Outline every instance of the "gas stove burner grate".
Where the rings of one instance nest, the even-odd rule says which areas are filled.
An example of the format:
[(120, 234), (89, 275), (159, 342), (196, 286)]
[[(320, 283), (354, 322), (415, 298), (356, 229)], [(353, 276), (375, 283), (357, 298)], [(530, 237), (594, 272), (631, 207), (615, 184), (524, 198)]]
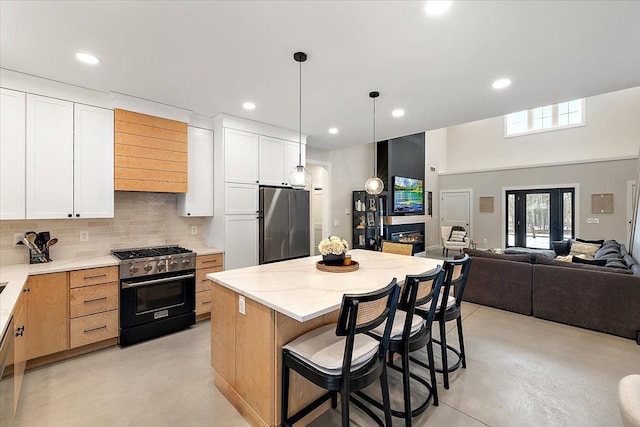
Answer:
[(121, 260), (158, 257), (162, 256), (192, 253), (192, 251), (188, 249), (177, 246), (165, 246), (163, 247), (135, 248), (130, 249), (116, 250), (112, 251), (112, 255)]

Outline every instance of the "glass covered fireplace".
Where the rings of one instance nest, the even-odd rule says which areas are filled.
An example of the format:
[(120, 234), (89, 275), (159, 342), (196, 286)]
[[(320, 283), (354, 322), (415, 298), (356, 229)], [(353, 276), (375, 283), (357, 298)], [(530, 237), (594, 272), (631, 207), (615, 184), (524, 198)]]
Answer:
[(393, 242), (406, 243), (410, 243), (414, 245), (413, 253), (421, 252), (425, 250), (424, 239), (424, 223), (417, 223), (415, 224), (389, 225), (387, 232), (387, 239)]

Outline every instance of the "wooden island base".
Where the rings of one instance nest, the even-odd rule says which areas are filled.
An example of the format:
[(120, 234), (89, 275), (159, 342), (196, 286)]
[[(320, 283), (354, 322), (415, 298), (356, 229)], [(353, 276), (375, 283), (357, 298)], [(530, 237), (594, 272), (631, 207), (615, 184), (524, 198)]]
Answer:
[[(245, 315), (239, 313), (239, 294), (213, 281), (212, 294), (211, 343), (212, 366), (215, 371), (215, 385), (250, 424), (257, 427), (276, 426), (280, 425), (281, 379), (281, 349), (284, 344), (305, 333), (320, 326), (337, 322), (338, 310), (306, 322), (300, 322), (248, 298), (245, 299)], [(292, 413), (321, 395), (324, 391), (292, 371), (290, 386), (290, 409)], [(307, 416), (299, 425), (306, 425), (330, 407), (328, 402)]]

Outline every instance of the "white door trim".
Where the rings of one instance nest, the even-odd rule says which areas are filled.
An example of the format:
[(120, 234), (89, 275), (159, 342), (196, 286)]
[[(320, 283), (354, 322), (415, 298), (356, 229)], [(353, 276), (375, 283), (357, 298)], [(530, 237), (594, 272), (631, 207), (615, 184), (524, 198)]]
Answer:
[[(331, 233), (331, 225), (332, 221), (331, 216), (331, 168), (331, 162), (318, 160), (307, 158), (306, 161), (306, 165), (315, 165), (324, 168), (326, 173), (324, 174), (322, 186), (323, 190), (322, 223), (322, 233), (323, 237), (328, 237)], [(312, 219), (310, 214), (310, 241), (312, 245), (314, 240), (313, 231), (313, 225), (311, 222)], [(314, 248), (310, 247), (310, 254), (314, 255)], [(310, 196), (310, 204), (312, 198)], [(312, 194), (311, 190), (310, 194)]]

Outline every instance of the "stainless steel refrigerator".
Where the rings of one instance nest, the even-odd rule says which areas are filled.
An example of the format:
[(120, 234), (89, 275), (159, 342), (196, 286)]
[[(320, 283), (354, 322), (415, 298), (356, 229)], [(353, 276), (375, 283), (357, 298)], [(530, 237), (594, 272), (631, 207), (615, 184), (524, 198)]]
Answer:
[(310, 200), (309, 191), (274, 187), (261, 187), (259, 191), (259, 264), (263, 264), (278, 261), (308, 256), (310, 255)]

